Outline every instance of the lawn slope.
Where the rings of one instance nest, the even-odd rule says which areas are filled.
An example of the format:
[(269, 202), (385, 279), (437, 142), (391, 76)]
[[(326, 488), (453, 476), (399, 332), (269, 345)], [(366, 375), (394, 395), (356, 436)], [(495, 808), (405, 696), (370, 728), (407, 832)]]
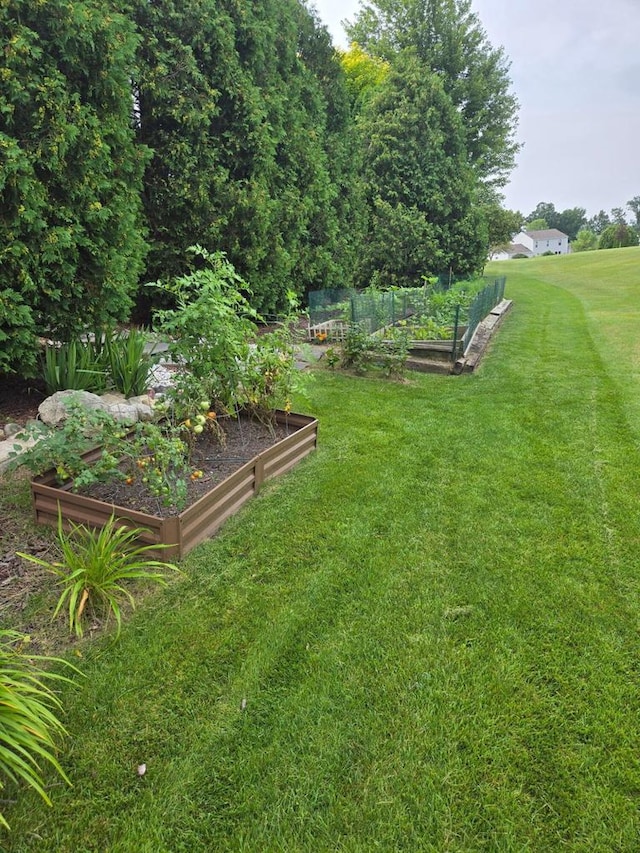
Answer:
[[(639, 838), (638, 591), (638, 436), (631, 413), (639, 389), (621, 392), (605, 330), (598, 331), (597, 311), (604, 311), (604, 285), (578, 268), (539, 261), (508, 265), (507, 291), (515, 304), (477, 375), (457, 377), (415, 376), (405, 385), (322, 373), (313, 385), (311, 409), (320, 417), (320, 450), (290, 475), (273, 485), (184, 563), (188, 576), (135, 615), (116, 643), (86, 643), (80, 664), (88, 677), (64, 695), (70, 734), (62, 761), (75, 786), (55, 788), (53, 810), (23, 792), (6, 813), (13, 829), (5, 848), (14, 851), (372, 851), (634, 851)], [(620, 293), (620, 311), (635, 311), (631, 271), (625, 303)], [(135, 767), (144, 761), (148, 772), (139, 778)]]

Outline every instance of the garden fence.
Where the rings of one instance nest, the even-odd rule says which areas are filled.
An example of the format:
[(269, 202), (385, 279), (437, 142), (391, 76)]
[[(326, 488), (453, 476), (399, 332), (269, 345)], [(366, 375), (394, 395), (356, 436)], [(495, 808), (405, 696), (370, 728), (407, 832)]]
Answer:
[(498, 277), (492, 284), (487, 286), (477, 294), (468, 309), (467, 322), (467, 328), (462, 339), (462, 352), (465, 352), (479, 323), (503, 300), (506, 281), (506, 276)]
[[(309, 293), (309, 333), (310, 339), (340, 341), (344, 339), (351, 324), (356, 324), (368, 334), (395, 327), (414, 316), (425, 318), (431, 316), (430, 298), (434, 293), (448, 291), (454, 281), (449, 276), (447, 282), (395, 291), (379, 291), (372, 289), (362, 292), (346, 289), (328, 289)], [(494, 280), (477, 293), (470, 304), (462, 298), (459, 305), (451, 304), (451, 348), (454, 359), (458, 350), (466, 348), (478, 324), (504, 296), (505, 277)], [(457, 329), (466, 326), (463, 341), (458, 341)]]

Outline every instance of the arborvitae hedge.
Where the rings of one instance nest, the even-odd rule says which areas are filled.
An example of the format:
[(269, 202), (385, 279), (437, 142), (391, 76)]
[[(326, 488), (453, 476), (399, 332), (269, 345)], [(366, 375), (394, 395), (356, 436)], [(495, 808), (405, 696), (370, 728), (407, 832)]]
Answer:
[(0, 373), (13, 369), (28, 375), (36, 370), (37, 335), (68, 336), (75, 330), (113, 318), (126, 319), (146, 251), (140, 220), (141, 181), (146, 151), (135, 143), (131, 120), (130, 72), (134, 62), (136, 39), (133, 23), (123, 15), (105, 13), (104, 3), (50, 0), (45, 4), (20, 0), (6, 0), (0, 7), (0, 36), (3, 46), (0, 105)]

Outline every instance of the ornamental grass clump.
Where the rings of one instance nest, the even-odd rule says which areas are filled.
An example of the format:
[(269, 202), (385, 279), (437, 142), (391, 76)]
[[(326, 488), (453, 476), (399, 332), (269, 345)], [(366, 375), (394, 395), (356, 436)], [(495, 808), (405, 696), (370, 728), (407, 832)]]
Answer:
[[(38, 793), (47, 804), (52, 805), (42, 778), (42, 761), (49, 763), (68, 784), (69, 780), (55, 756), (57, 737), (66, 734), (64, 727), (56, 715), (61, 708), (60, 701), (46, 681), (70, 682), (66, 676), (44, 669), (40, 664), (51, 663), (61, 664), (77, 672), (71, 664), (58, 659), (24, 654), (23, 649), (29, 638), (14, 631), (2, 630), (0, 634), (0, 776), (17, 783), (24, 782)], [(8, 823), (0, 812), (0, 825), (8, 829)], [(5, 787), (0, 780), (0, 789)]]
[(144, 532), (142, 528), (127, 528), (120, 526), (113, 514), (102, 529), (95, 530), (84, 525), (73, 525), (69, 536), (63, 529), (61, 513), (58, 522), (58, 538), (62, 553), (61, 561), (48, 562), (27, 554), (17, 552), (20, 556), (56, 575), (62, 590), (53, 614), (54, 619), (65, 607), (68, 611), (70, 632), (82, 638), (85, 624), (90, 616), (108, 621), (112, 614), (115, 619), (119, 636), (122, 618), (121, 605), (125, 599), (135, 608), (134, 597), (124, 584), (137, 580), (152, 581), (166, 587), (168, 572), (181, 572), (175, 565), (151, 558), (149, 553), (169, 545), (138, 546), (136, 539)]

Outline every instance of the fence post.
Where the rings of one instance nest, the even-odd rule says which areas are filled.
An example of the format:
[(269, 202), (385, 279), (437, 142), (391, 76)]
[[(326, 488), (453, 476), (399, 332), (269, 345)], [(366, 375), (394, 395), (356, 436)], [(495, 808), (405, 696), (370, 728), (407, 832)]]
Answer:
[(454, 361), (456, 360), (459, 320), (460, 305), (459, 302), (456, 306), (455, 320), (454, 325), (453, 343), (452, 348), (452, 356), (451, 360)]

